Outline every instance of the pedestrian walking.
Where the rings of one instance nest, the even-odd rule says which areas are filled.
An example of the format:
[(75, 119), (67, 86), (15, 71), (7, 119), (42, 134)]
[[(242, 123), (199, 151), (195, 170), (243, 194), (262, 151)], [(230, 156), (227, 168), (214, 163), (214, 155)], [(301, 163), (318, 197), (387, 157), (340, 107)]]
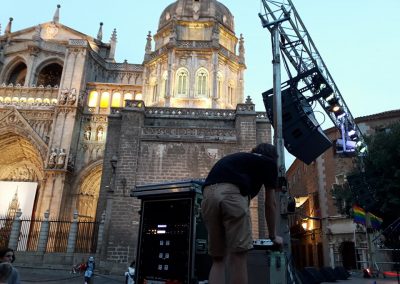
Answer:
[(95, 268), (95, 264), (94, 257), (92, 256), (90, 256), (86, 264), (86, 269), (84, 275), (85, 284), (90, 284), (92, 280), (94, 273)]
[(8, 284), (8, 280), (12, 273), (12, 265), (8, 263), (4, 262), (5, 263), (0, 263), (0, 284)]
[(3, 248), (5, 249), (0, 249), (0, 263), (7, 263), (11, 265), (12, 267), (12, 271), (11, 275), (8, 279), (8, 280), (7, 284), (20, 284), (19, 275), (18, 271), (17, 270), (12, 264), (15, 260), (15, 254), (13, 249), (9, 248)]
[(129, 267), (127, 272), (125, 272), (125, 284), (135, 284), (134, 278), (135, 276), (135, 261), (132, 261)]

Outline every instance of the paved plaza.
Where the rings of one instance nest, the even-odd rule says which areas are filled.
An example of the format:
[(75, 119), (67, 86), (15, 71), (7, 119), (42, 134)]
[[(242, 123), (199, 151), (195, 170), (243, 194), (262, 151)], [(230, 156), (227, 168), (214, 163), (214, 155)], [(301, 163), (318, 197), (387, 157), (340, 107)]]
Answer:
[[(75, 274), (71, 274), (69, 270), (55, 269), (48, 269), (29, 267), (17, 267), (20, 274), (22, 284), (35, 283), (47, 283), (51, 284), (54, 283), (67, 284), (65, 283), (74, 284), (84, 284), (83, 275)], [(338, 281), (333, 283), (341, 284), (398, 284), (398, 280), (393, 278), (389, 279), (366, 279), (362, 278), (359, 273), (355, 273), (349, 280)], [(118, 283), (125, 284), (125, 279), (123, 275), (105, 275), (97, 273), (94, 278), (93, 284), (114, 284)], [(323, 282), (326, 283), (331, 283), (333, 282)], [(267, 284), (273, 284), (272, 282)]]

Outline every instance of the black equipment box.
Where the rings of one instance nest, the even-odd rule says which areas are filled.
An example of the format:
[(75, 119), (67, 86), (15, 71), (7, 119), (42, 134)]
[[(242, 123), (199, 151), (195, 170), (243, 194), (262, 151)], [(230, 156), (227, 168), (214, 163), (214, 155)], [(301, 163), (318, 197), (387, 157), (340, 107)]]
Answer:
[(254, 250), (250, 250), (248, 256), (248, 284), (287, 284), (287, 268), (286, 259), (284, 253), (275, 251), (267, 250), (260, 248), (255, 248)]
[(202, 199), (201, 188), (202, 183), (198, 181), (183, 181), (185, 182), (168, 183), (142, 186), (138, 186), (130, 195), (141, 199), (141, 215), (139, 227), (138, 244), (137, 250), (135, 284), (165, 284), (169, 283), (184, 284), (193, 284), (207, 280), (212, 261), (207, 252), (208, 248), (207, 233), (201, 218), (200, 207)]

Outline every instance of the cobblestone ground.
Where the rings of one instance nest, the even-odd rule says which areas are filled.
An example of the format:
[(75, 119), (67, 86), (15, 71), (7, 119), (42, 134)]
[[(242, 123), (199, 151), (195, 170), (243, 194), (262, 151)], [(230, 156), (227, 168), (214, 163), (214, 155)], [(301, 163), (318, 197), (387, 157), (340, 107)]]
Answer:
[[(71, 274), (68, 270), (54, 269), (48, 269), (29, 267), (17, 267), (18, 271), (19, 271), (21, 280), (21, 284), (37, 283), (50, 284), (56, 283), (67, 284), (84, 284), (84, 279), (83, 275), (75, 274)], [(339, 284), (400, 284), (395, 278), (387, 279), (381, 279), (383, 278), (375, 279), (368, 279), (362, 278), (360, 274), (355, 273), (349, 280), (339, 281), (333, 283)], [(94, 278), (93, 284), (115, 284), (119, 283), (123, 284), (125, 283), (125, 279), (123, 275), (105, 275), (97, 273)], [(274, 284), (272, 283), (258, 283), (261, 284)], [(332, 283), (333, 282), (324, 282), (324, 284)]]
[[(41, 283), (45, 284), (47, 283), (52, 284), (56, 283), (65, 284), (84, 284), (84, 279), (83, 275), (79, 274), (73, 274), (66, 270), (56, 269), (31, 268), (23, 267), (17, 267), (20, 275), (21, 283), (22, 284), (36, 283), (40, 284)], [(92, 284), (110, 284), (125, 283), (125, 279), (123, 275), (103, 275), (98, 273), (94, 276)]]

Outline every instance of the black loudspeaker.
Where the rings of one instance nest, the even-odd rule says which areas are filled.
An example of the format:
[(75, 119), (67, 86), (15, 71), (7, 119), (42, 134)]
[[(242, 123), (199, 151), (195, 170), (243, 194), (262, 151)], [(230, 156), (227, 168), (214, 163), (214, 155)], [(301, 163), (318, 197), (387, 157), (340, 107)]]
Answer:
[(336, 267), (334, 268), (335, 276), (338, 280), (347, 280), (350, 276), (350, 274), (344, 267), (340, 266), (342, 267)]
[(337, 278), (333, 269), (334, 268), (328, 267), (324, 267), (320, 268), (320, 270), (321, 273), (324, 277), (327, 283), (328, 282), (334, 282), (339, 279)]
[(141, 199), (141, 217), (139, 226), (138, 245), (136, 263), (136, 278), (135, 283), (176, 283), (189, 284), (207, 280), (212, 262), (207, 252), (208, 248), (207, 233), (200, 212), (200, 206), (202, 199), (201, 184), (192, 181), (184, 182), (168, 183), (152, 185), (138, 186), (132, 192), (131, 196)]
[(314, 283), (318, 283), (319, 284), (326, 281), (326, 280), (322, 274), (314, 267), (305, 267), (303, 270), (303, 274), (306, 275), (307, 275), (312, 279)]
[[(285, 146), (289, 153), (290, 153), (308, 165), (333, 145), (332, 143), (322, 130), (314, 116), (312, 108), (303, 95), (296, 89), (289, 88), (282, 91), (282, 128)], [(272, 90), (270, 90), (263, 93), (263, 100), (269, 120), (273, 123), (274, 117), (274, 110)]]

